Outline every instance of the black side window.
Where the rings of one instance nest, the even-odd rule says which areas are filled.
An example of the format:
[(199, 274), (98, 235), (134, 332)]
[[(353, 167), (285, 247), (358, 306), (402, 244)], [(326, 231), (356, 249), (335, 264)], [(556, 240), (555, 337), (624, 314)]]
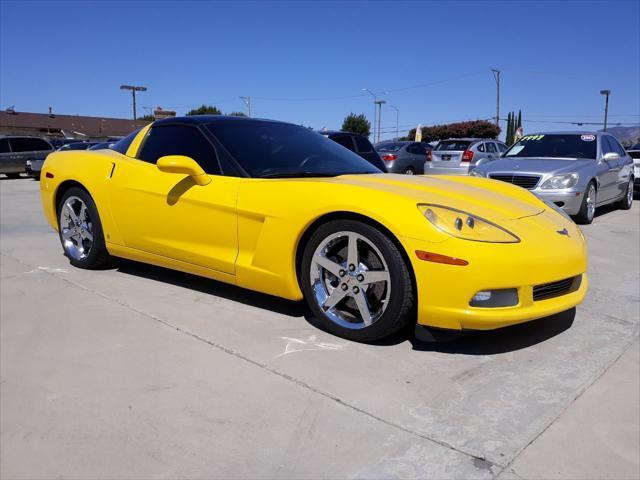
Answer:
[(609, 141), (609, 137), (605, 135), (601, 137), (601, 149), (603, 157), (606, 153), (612, 152), (614, 151)]
[(487, 142), (486, 145), (487, 151), (491, 153), (497, 153), (497, 151), (494, 143), (492, 142)]
[(621, 158), (626, 156), (626, 152), (625, 151), (614, 137), (608, 137), (611, 147), (614, 152), (619, 154)]
[(485, 152), (485, 145), (484, 143), (480, 143), (477, 147), (477, 150), (481, 152)]
[(5, 138), (6, 139), (0, 139), (0, 153), (10, 153), (9, 140)]
[(11, 139), (11, 147), (14, 152), (24, 152), (37, 151), (50, 150), (51, 146), (45, 141), (41, 139), (37, 138), (21, 138), (17, 137)]
[(335, 135), (330, 137), (333, 141), (343, 146), (351, 151), (354, 151), (353, 140), (352, 142), (351, 136), (347, 135)]
[(373, 147), (369, 141), (365, 138), (361, 136), (356, 136), (354, 137), (357, 149), (359, 153), (369, 153), (373, 152)]
[(423, 143), (416, 143), (412, 145), (413, 148), (412, 153), (420, 155), (426, 155), (426, 145)]
[(151, 128), (143, 144), (139, 159), (154, 164), (161, 157), (169, 155), (184, 155), (193, 159), (209, 174), (221, 174), (215, 150), (211, 144), (197, 127), (177, 125), (174, 126), (160, 126)]
[(127, 136), (121, 139), (112, 146), (111, 149), (116, 151), (124, 155), (125, 155), (129, 147), (140, 130), (138, 129)]
[(501, 143), (498, 143), (497, 145), (498, 149), (500, 152), (501, 153), (505, 152), (508, 148), (507, 146)]

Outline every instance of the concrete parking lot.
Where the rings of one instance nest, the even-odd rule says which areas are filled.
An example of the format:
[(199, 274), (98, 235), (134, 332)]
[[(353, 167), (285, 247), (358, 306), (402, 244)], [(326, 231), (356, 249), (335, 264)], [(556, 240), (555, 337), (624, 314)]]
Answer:
[(474, 478), (640, 478), (640, 360), (638, 338), (640, 319), (640, 201), (629, 211), (601, 210), (593, 225), (582, 228), (589, 242), (591, 285), (585, 302), (575, 310), (530, 323), (498, 331), (474, 334), (447, 345), (418, 344), (405, 333), (377, 345), (355, 344), (324, 333), (307, 324), (305, 306), (184, 274), (127, 261), (100, 272), (73, 269), (62, 254), (56, 233), (46, 224), (39, 203), (37, 181), (0, 179), (1, 232), (0, 361), (0, 474), (1, 478)]

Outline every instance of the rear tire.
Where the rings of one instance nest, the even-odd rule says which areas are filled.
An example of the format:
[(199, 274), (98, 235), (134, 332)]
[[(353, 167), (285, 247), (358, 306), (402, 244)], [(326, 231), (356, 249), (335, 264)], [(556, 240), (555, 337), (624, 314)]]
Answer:
[(597, 189), (595, 184), (592, 180), (587, 186), (584, 193), (580, 209), (578, 213), (575, 217), (576, 224), (591, 224), (594, 218), (597, 201)]
[(72, 187), (64, 193), (57, 210), (59, 237), (65, 254), (73, 266), (84, 269), (96, 269), (107, 265), (111, 260), (105, 245), (104, 237), (100, 219), (96, 206), (91, 196), (83, 189), (76, 187)]
[(301, 264), (301, 289), (315, 317), (309, 321), (321, 329), (350, 340), (361, 342), (369, 342), (389, 336), (415, 320), (414, 305), (414, 289), (411, 275), (403, 256), (394, 242), (375, 227), (358, 221), (345, 219), (331, 221), (321, 226), (313, 233), (305, 247)]
[(403, 174), (408, 175), (415, 175), (415, 172), (413, 168), (412, 167), (408, 167), (404, 170)]
[(634, 191), (634, 180), (635, 179), (631, 178), (628, 183), (625, 192), (624, 197), (617, 203), (617, 207), (623, 210), (627, 210), (631, 209), (633, 201)]

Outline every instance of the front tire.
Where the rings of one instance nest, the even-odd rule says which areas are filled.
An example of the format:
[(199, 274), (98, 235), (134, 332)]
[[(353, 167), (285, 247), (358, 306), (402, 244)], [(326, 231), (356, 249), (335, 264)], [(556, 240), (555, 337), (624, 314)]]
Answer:
[(58, 206), (58, 214), (59, 236), (64, 252), (73, 266), (85, 269), (96, 269), (108, 264), (111, 258), (108, 253), (105, 244), (104, 237), (98, 212), (92, 197), (84, 190), (74, 186), (65, 192)]
[(580, 209), (575, 218), (576, 223), (581, 224), (591, 224), (594, 218), (597, 200), (597, 191), (595, 183), (592, 181), (587, 186), (584, 193)]
[(635, 179), (631, 178), (628, 183), (626, 188), (624, 197), (618, 202), (617, 207), (623, 210), (627, 210), (631, 209), (633, 201), (634, 189), (634, 180)]
[(395, 244), (389, 237), (373, 226), (355, 220), (333, 220), (319, 227), (311, 236), (304, 250), (301, 266), (301, 279), (304, 296), (314, 315), (312, 322), (321, 329), (347, 339), (362, 342), (373, 341), (393, 334), (415, 319), (414, 308), (414, 290), (411, 276), (406, 262)]

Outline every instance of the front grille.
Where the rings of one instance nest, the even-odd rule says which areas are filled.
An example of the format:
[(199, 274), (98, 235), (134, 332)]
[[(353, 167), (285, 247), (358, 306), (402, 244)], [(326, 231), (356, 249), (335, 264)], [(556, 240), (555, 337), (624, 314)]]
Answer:
[(557, 297), (576, 291), (580, 286), (582, 276), (573, 277), (554, 282), (533, 286), (533, 300), (536, 301)]
[(521, 187), (527, 189), (531, 189), (535, 188), (539, 181), (541, 177), (540, 176), (522, 175), (498, 174), (490, 175), (490, 178), (493, 179), (513, 184)]

